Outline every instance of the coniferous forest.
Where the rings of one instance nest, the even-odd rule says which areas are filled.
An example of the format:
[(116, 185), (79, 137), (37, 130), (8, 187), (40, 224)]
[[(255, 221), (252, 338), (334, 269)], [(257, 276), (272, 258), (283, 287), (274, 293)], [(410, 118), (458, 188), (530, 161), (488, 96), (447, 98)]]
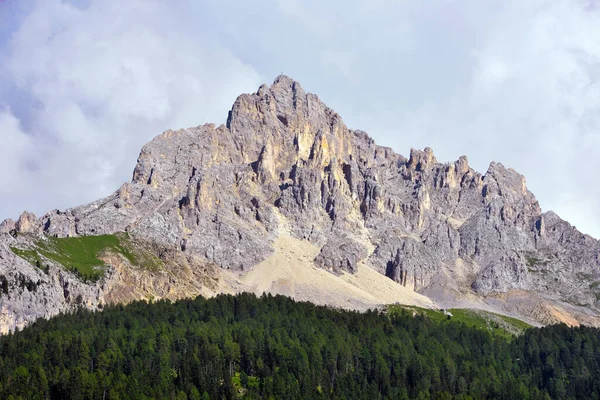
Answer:
[(600, 398), (600, 334), (596, 328), (571, 328), (561, 325), (529, 330), (511, 340), (459, 323), (441, 323), (405, 312), (391, 315), (374, 311), (363, 313), (335, 310), (278, 296), (241, 294), (236, 296), (222, 295), (212, 299), (200, 298), (173, 303), (163, 301), (106, 307), (102, 312), (81, 311), (38, 322), (20, 332), (0, 338), (0, 399), (220, 399), (240, 398), (255, 399), (389, 399), (465, 399), (496, 398), (501, 399)]

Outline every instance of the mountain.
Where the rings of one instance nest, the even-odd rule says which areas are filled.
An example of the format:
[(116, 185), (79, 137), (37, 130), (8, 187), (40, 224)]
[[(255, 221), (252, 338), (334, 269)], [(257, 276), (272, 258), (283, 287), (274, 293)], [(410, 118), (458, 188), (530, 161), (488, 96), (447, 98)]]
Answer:
[(427, 307), (460, 307), (479, 308), (519, 317), (533, 323), (599, 324), (600, 243), (550, 212), (543, 213), (533, 194), (527, 190), (524, 176), (493, 161), (484, 175), (470, 168), (466, 156), (453, 163), (438, 163), (431, 149), (411, 150), (408, 159), (376, 143), (363, 131), (347, 129), (340, 116), (290, 78), (280, 75), (271, 86), (262, 85), (256, 93), (238, 96), (224, 126), (206, 125), (163, 133), (143, 147), (131, 180), (105, 199), (64, 211), (53, 210), (40, 218), (26, 212), (15, 222), (7, 219), (0, 226), (0, 331), (21, 327), (39, 317), (45, 317), (83, 305), (94, 310), (108, 303), (127, 302), (137, 299), (178, 298), (245, 291), (277, 293), (332, 306), (360, 309), (396, 302)]

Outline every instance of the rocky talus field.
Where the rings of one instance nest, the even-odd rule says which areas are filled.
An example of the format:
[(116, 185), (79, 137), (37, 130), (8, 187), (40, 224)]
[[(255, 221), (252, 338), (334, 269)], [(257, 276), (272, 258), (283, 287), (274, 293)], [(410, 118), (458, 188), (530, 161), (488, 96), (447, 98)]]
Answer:
[(465, 156), (454, 162), (439, 162), (430, 148), (411, 150), (407, 158), (375, 143), (365, 132), (347, 128), (340, 116), (290, 78), (280, 75), (271, 86), (263, 85), (255, 93), (238, 96), (224, 125), (209, 124), (163, 133), (142, 148), (132, 179), (108, 197), (73, 209), (51, 211), (39, 218), (25, 211), (16, 221), (7, 220), (0, 224), (0, 332), (5, 333), (35, 320), (79, 307), (98, 309), (109, 303), (125, 303), (138, 299), (181, 298), (247, 291), (284, 294), (302, 300), (359, 310), (396, 303), (427, 308), (473, 308), (516, 317), (535, 325), (554, 323), (599, 325), (600, 276), (600, 242), (580, 232), (553, 212), (543, 212), (520, 174), (494, 161), (484, 174), (471, 169)]

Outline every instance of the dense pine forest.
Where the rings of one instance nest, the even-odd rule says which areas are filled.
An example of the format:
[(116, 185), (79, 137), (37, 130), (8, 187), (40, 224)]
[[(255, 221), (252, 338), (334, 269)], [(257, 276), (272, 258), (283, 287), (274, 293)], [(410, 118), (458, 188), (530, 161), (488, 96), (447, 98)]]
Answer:
[(18, 333), (0, 338), (0, 399), (228, 399), (232, 398), (263, 399), (317, 399), (322, 398), (357, 399), (464, 399), (497, 398), (501, 399), (600, 398), (600, 333), (594, 328), (571, 328), (561, 325), (529, 330), (511, 340), (459, 323), (443, 323), (405, 312), (391, 315), (375, 311), (361, 313), (337, 310), (294, 301), (285, 297), (242, 294), (237, 296), (222, 295), (212, 299), (200, 298), (173, 303), (163, 301), (106, 307), (102, 312), (81, 311), (40, 321)]

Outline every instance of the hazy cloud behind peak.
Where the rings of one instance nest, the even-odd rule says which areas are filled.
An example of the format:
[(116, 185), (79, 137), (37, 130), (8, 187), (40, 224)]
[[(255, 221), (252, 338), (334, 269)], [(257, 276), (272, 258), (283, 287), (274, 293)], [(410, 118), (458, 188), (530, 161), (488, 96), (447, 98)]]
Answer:
[(253, 91), (282, 72), (294, 78), (340, 113), (349, 127), (364, 129), (380, 143), (406, 154), (410, 147), (433, 147), (439, 160), (453, 161), (465, 153), (474, 167), (484, 173), (490, 161), (497, 160), (523, 174), (545, 210), (552, 209), (585, 232), (600, 238), (600, 191), (597, 184), (600, 167), (600, 12), (596, 1), (385, 1), (262, 1), (258, 2), (91, 0), (85, 2), (8, 0), (0, 4), (0, 151), (0, 217), (15, 217), (25, 208), (40, 214), (52, 208), (66, 208), (105, 196), (129, 179), (140, 146), (165, 129), (223, 122), (237, 94)]

